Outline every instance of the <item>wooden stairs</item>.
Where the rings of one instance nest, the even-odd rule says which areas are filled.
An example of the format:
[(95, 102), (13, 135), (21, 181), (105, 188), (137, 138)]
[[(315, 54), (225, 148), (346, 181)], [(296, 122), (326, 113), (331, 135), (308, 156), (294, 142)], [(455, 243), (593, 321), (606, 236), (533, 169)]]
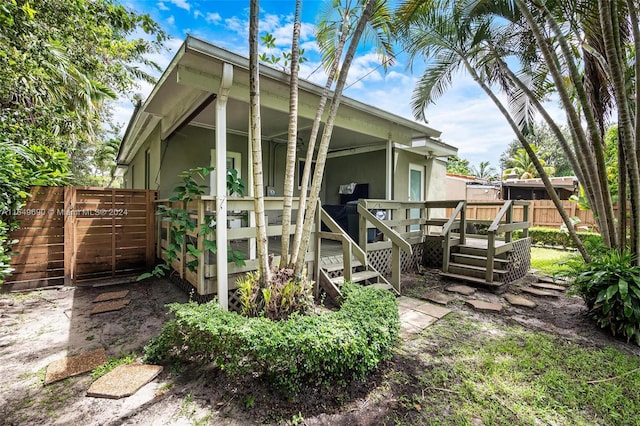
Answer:
[(443, 276), (486, 286), (497, 287), (504, 285), (504, 277), (508, 271), (509, 260), (507, 258), (508, 250), (495, 255), (493, 262), (493, 273), (491, 279), (487, 279), (488, 253), (488, 248), (479, 247), (475, 244), (465, 244), (453, 248), (448, 264), (448, 271), (439, 273)]
[(341, 296), (341, 287), (347, 281), (375, 287), (391, 291), (400, 296), (399, 292), (394, 288), (384, 276), (370, 265), (364, 265), (358, 260), (354, 258), (350, 261), (351, 267), (351, 274), (345, 273), (345, 263), (342, 255), (323, 257), (320, 264), (319, 285), (333, 299), (338, 301)]

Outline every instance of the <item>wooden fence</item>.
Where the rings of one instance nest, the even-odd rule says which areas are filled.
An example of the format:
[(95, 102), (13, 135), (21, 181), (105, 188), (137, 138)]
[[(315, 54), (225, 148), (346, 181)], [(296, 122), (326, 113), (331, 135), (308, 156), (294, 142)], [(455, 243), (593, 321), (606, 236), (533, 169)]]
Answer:
[[(534, 227), (546, 227), (559, 228), (563, 222), (555, 206), (551, 200), (529, 200), (529, 220)], [(500, 206), (488, 206), (481, 205), (487, 201), (481, 200), (467, 200), (466, 217), (472, 220), (493, 220), (499, 211)], [(565, 200), (561, 202), (569, 217), (577, 217), (580, 221), (576, 226), (577, 229), (595, 229), (596, 223), (592, 210), (580, 210), (575, 202)], [(522, 220), (523, 208), (517, 205), (514, 209), (514, 219), (518, 221)], [(447, 215), (450, 215), (453, 209), (447, 209)], [(614, 205), (614, 211), (617, 215), (617, 205)]]
[(10, 233), (10, 238), (18, 240), (12, 249), (18, 253), (12, 256), (11, 266), (15, 270), (3, 283), (4, 290), (26, 289), (65, 284), (69, 285), (92, 281), (110, 279), (137, 274), (153, 265), (155, 260), (154, 209), (155, 191), (122, 189), (75, 187), (33, 187), (30, 192), (32, 196), (21, 210), (16, 213), (16, 218), (20, 223), (20, 227)]

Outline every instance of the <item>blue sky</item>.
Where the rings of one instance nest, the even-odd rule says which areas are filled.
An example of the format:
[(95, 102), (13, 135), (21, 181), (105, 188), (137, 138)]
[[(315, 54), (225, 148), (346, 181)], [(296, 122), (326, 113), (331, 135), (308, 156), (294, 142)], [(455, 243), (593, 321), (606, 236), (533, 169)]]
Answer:
[[(445, 95), (427, 109), (428, 125), (442, 132), (442, 140), (458, 148), (460, 157), (469, 160), (473, 166), (487, 160), (499, 171), (499, 156), (515, 136), (495, 106), (467, 75), (458, 75)], [(173, 37), (167, 44), (168, 51), (153, 57), (163, 68), (169, 61), (188, 33), (246, 56), (248, 51), (248, 0), (122, 0), (123, 4), (136, 12), (149, 14)], [(411, 94), (416, 81), (424, 67), (424, 63), (415, 63), (410, 71), (406, 56), (399, 54), (395, 64), (384, 72), (376, 55), (365, 47), (361, 49), (351, 68), (345, 95), (404, 117), (413, 118), (410, 105)], [(319, 59), (318, 50), (314, 40), (313, 28), (330, 1), (320, 0), (303, 0), (301, 41), (308, 61), (301, 66), (300, 76), (324, 86), (325, 76), (322, 69), (318, 69)], [(271, 32), (276, 38), (277, 47), (286, 50), (290, 50), (294, 2), (290, 0), (261, 0), (260, 33)], [(122, 102), (118, 105), (115, 117), (121, 123), (127, 123), (133, 109), (130, 102)], [(152, 87), (144, 83), (139, 89), (145, 99)]]

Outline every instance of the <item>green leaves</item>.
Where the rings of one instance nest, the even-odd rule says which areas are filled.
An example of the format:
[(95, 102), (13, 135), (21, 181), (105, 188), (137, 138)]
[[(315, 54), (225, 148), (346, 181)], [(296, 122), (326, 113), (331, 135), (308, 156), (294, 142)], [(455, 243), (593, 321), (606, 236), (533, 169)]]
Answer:
[[(175, 313), (175, 319), (166, 324), (159, 336), (153, 339), (145, 348), (145, 356), (148, 361), (155, 362), (174, 360), (207, 360), (230, 375), (252, 375), (264, 377), (274, 388), (289, 395), (293, 395), (301, 391), (303, 387), (323, 386), (332, 383), (345, 383), (352, 378), (361, 379), (376, 369), (380, 362), (390, 358), (399, 333), (399, 318), (396, 300), (392, 294), (383, 290), (346, 284), (344, 288), (345, 297), (341, 311), (310, 316), (293, 315), (286, 321), (272, 321), (263, 317), (247, 318), (233, 312), (223, 311), (216, 301), (206, 304), (174, 304), (169, 307)], [(251, 297), (252, 292), (247, 292), (242, 297)], [(271, 290), (269, 301), (275, 300)]]
[(573, 284), (574, 291), (583, 297), (589, 309), (589, 315), (596, 320), (601, 327), (609, 329), (613, 335), (621, 335), (640, 344), (640, 267), (636, 266), (630, 253), (613, 250), (595, 258), (591, 263), (573, 266), (576, 274)]

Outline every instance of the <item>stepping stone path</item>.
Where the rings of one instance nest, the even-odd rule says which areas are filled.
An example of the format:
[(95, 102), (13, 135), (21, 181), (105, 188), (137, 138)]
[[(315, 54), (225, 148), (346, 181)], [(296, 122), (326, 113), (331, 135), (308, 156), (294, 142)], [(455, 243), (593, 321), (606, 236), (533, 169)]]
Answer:
[(505, 298), (511, 305), (520, 306), (531, 308), (535, 308), (537, 305), (537, 303), (531, 300), (521, 296), (513, 294), (505, 294), (504, 296)]
[(539, 296), (554, 297), (559, 297), (563, 294), (561, 293), (556, 291), (550, 290), (545, 290), (525, 287), (521, 289), (524, 292)]
[(401, 328), (401, 336), (404, 338), (421, 331), (435, 322), (450, 312), (450, 309), (417, 299), (404, 296), (397, 298), (400, 316)]
[(565, 291), (567, 287), (558, 285), (541, 282), (537, 282), (539, 283), (532, 283), (531, 286), (534, 287), (549, 290)]
[(120, 291), (103, 293), (97, 296), (93, 301), (93, 303), (103, 302), (117, 299), (121, 299), (125, 297), (129, 294), (129, 290), (122, 290), (124, 291)]
[(470, 299), (465, 302), (472, 306), (476, 309), (482, 311), (498, 312), (502, 310), (502, 305), (500, 304), (488, 302), (476, 299)]
[(434, 290), (426, 294), (425, 297), (426, 299), (439, 304), (446, 305), (453, 300), (454, 300), (454, 298), (438, 291)]
[(450, 292), (453, 292), (468, 296), (473, 294), (476, 290), (475, 288), (463, 285), (453, 285), (446, 288), (446, 290)]
[(47, 366), (44, 383), (45, 385), (90, 371), (106, 362), (106, 355), (104, 347), (75, 356), (67, 357), (53, 362)]
[(162, 371), (163, 367), (161, 366), (141, 364), (126, 364), (117, 367), (97, 380), (92, 384), (87, 392), (87, 396), (117, 399), (132, 395), (156, 377)]
[(107, 312), (120, 310), (126, 306), (130, 303), (130, 299), (121, 299), (119, 300), (115, 300), (104, 302), (97, 303), (90, 312), (91, 315)]

